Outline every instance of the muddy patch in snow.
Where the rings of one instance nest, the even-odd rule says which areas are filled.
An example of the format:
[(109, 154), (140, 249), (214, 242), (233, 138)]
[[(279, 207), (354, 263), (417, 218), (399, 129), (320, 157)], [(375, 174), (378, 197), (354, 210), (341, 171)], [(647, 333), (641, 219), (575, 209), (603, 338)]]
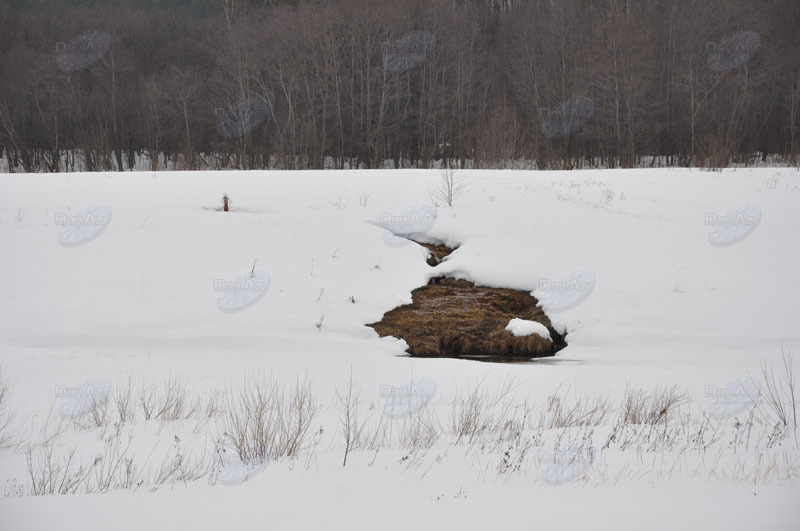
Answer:
[[(381, 337), (390, 336), (404, 339), (408, 345), (407, 352), (413, 357), (447, 357), (497, 362), (524, 361), (534, 358), (550, 357), (566, 346), (565, 335), (556, 331), (542, 309), (537, 307), (538, 300), (525, 291), (479, 286), (465, 280), (437, 276), (427, 285), (412, 291), (412, 303), (388, 311), (379, 322), (369, 324)], [(549, 333), (549, 339), (538, 333), (518, 336), (506, 329), (513, 318), (541, 324)], [(429, 250), (427, 261), (429, 266), (435, 267), (453, 250), (445, 246), (419, 243)]]

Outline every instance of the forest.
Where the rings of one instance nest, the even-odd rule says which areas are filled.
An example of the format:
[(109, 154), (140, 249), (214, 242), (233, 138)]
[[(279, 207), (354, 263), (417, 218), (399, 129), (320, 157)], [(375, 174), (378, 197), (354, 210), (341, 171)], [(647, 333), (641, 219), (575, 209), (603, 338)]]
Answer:
[(795, 165), (800, 151), (800, 5), (797, 0), (429, 0), (166, 1), (0, 1), (0, 158), (10, 172), (125, 171), (146, 163), (146, 169), (274, 169), (447, 167), (566, 169), (596, 167), (684, 166), (715, 168), (773, 160)]

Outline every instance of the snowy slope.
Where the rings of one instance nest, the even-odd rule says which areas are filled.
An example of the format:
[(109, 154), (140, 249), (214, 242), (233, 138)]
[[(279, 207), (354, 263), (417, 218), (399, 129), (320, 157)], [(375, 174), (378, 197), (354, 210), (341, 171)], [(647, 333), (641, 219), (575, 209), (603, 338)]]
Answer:
[[(0, 264), (0, 366), (14, 385), (13, 402), (23, 434), (42, 423), (55, 398), (54, 389), (96, 376), (116, 383), (122, 374), (153, 383), (179, 373), (198, 395), (258, 372), (289, 381), (309, 376), (323, 407), (318, 423), (324, 430), (312, 467), (275, 463), (246, 484), (233, 487), (183, 484), (151, 494), (121, 491), (100, 495), (0, 498), (0, 529), (43, 529), (67, 520), (69, 528), (118, 528), (211, 529), (231, 523), (327, 523), (333, 518), (349, 528), (431, 526), (435, 513), (457, 514), (463, 526), (476, 529), (495, 522), (528, 527), (539, 522), (558, 525), (578, 522), (571, 506), (576, 500), (607, 518), (628, 511), (655, 529), (702, 523), (665, 510), (658, 500), (677, 495), (696, 511), (726, 503), (703, 528), (745, 529), (762, 522), (770, 529), (786, 528), (798, 515), (792, 477), (767, 488), (734, 482), (711, 487), (686, 472), (645, 490), (596, 481), (585, 487), (543, 485), (535, 476), (506, 484), (468, 459), (419, 458), (431, 474), (412, 473), (386, 456), (379, 471), (361, 451), (342, 469), (334, 395), (352, 373), (367, 401), (382, 404), (381, 389), (424, 377), (437, 383), (432, 405), (447, 414), (451, 397), (478, 383), (491, 390), (513, 375), (516, 395), (540, 404), (560, 387), (622, 399), (624, 385), (680, 385), (700, 404), (706, 388), (758, 373), (762, 362), (779, 363), (782, 352), (800, 344), (798, 215), (800, 171), (765, 168), (712, 172), (681, 170), (616, 170), (563, 172), (463, 171), (468, 190), (451, 208), (440, 205), (426, 239), (460, 247), (434, 270), (426, 266), (422, 247), (389, 240), (374, 221), (430, 201), (428, 191), (441, 179), (437, 171), (177, 172), (120, 174), (3, 175), (0, 179), (0, 239), (6, 254)], [(554, 358), (513, 365), (403, 357), (404, 341), (381, 337), (363, 324), (378, 321), (385, 311), (410, 301), (410, 291), (441, 273), (492, 286), (542, 291), (576, 269), (591, 273), (592, 286), (570, 306), (547, 311), (556, 325), (567, 329), (569, 346)], [(761, 219), (744, 237), (724, 246), (710, 243), (711, 220), (741, 205), (756, 205)], [(64, 218), (92, 205), (107, 206), (111, 221), (81, 246), (59, 242)], [(220, 285), (249, 278), (254, 267), (268, 282), (259, 298), (236, 313), (219, 310)], [(0, 480), (25, 479), (25, 451), (20, 448), (0, 450)], [(223, 192), (233, 199), (232, 212), (217, 212)], [(398, 505), (409, 509), (397, 518), (386, 516)], [(625, 498), (625, 509), (608, 502)], [(320, 511), (306, 515), (311, 502)]]

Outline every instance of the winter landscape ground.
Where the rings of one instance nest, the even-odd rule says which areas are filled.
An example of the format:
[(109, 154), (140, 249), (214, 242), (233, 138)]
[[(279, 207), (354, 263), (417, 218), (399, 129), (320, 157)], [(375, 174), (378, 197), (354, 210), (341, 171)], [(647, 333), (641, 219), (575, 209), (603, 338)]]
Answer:
[[(0, 177), (0, 460), (0, 530), (77, 529), (610, 529), (798, 529), (800, 464), (793, 357), (800, 343), (799, 170), (786, 167), (715, 171), (676, 169), (543, 172), (468, 170), (455, 175), (462, 192), (450, 206), (433, 200), (443, 175), (437, 170), (10, 174)], [(366, 327), (411, 298), (411, 292), (436, 276), (450, 276), (481, 285), (532, 291), (569, 345), (554, 356), (519, 364), (405, 356), (406, 343)], [(400, 236), (412, 234), (416, 240), (459, 247), (439, 265), (429, 267), (425, 248)], [(508, 334), (544, 333), (534, 324), (516, 321)], [(231, 199), (229, 212), (220, 209), (223, 193)]]

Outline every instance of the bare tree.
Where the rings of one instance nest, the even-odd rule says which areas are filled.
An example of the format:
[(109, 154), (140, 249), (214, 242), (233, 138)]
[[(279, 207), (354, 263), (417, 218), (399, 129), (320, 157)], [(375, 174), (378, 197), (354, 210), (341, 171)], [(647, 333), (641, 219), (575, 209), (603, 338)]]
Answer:
[(359, 422), (358, 411), (360, 400), (360, 390), (353, 380), (352, 366), (345, 391), (341, 391), (337, 388), (336, 393), (338, 408), (342, 416), (341, 423), (341, 432), (344, 438), (345, 446), (343, 461), (343, 467), (346, 466), (348, 456), (351, 450), (360, 443), (361, 430), (361, 426)]
[(438, 183), (433, 186), (429, 191), (431, 200), (435, 203), (444, 203), (452, 208), (454, 202), (466, 192), (467, 188), (467, 184), (463, 176), (458, 173), (458, 171), (452, 168), (445, 168), (440, 171), (440, 177)]

